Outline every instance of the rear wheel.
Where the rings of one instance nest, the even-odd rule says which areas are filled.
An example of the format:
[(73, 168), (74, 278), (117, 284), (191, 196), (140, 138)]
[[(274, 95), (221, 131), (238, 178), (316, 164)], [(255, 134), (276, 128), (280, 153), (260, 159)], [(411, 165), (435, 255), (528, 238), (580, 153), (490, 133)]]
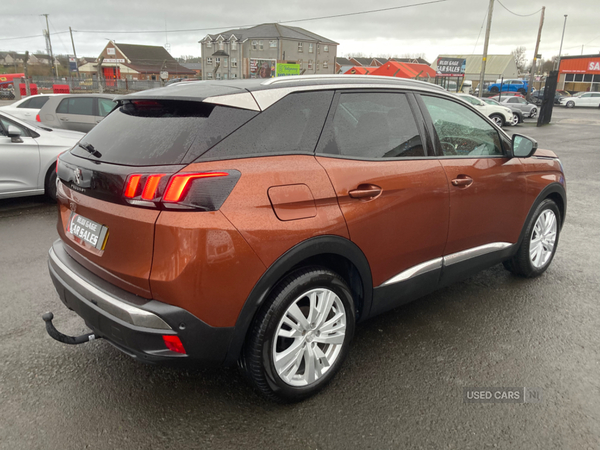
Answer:
[(513, 115), (510, 124), (511, 126), (515, 126), (520, 122), (519, 115), (517, 113), (513, 113)]
[(525, 95), (527, 91), (523, 88), (519, 88), (518, 91), (520, 93), (524, 95)]
[(57, 176), (56, 171), (53, 166), (49, 171), (46, 177), (45, 188), (45, 194), (48, 198), (52, 200), (56, 200), (57, 185)]
[(533, 108), (530, 113), (530, 118), (535, 118), (537, 115), (537, 108)]
[(340, 368), (347, 354), (355, 325), (355, 310), (351, 292), (344, 280), (335, 273), (323, 268), (314, 267), (293, 272), (280, 283), (253, 322), (240, 361), (240, 366), (253, 387), (263, 396), (276, 400), (289, 402), (302, 400), (319, 392), (335, 375)]
[(559, 238), (560, 222), (560, 213), (555, 203), (551, 199), (546, 199), (538, 205), (525, 231), (525, 235), (521, 244), (517, 252), (511, 259), (504, 262), (505, 268), (514, 274), (525, 277), (535, 277), (540, 275), (548, 268), (555, 254)]
[(566, 103), (566, 107), (569, 108), (573, 108), (575, 105), (574, 101), (569, 101)]
[(504, 117), (503, 117), (499, 114), (493, 114), (489, 116), (490, 118), (497, 126), (502, 127), (504, 124)]
[(498, 87), (494, 86), (490, 88), (490, 92), (493, 93), (498, 93), (499, 91)]

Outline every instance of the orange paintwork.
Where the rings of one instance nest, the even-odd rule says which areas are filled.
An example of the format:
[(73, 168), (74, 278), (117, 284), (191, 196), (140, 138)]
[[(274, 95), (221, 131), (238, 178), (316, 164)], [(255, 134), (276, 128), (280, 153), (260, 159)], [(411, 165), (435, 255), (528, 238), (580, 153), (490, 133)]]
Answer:
[[(526, 182), (522, 174), (523, 168), (519, 158), (457, 158), (440, 160), (447, 176), (450, 193), (450, 218), (448, 240), (444, 253), (446, 255), (493, 242), (503, 242), (516, 243), (531, 203), (526, 204), (523, 194), (526, 189)], [(451, 181), (462, 176), (470, 177), (474, 182), (467, 187), (454, 186)]]
[[(446, 240), (448, 225), (448, 188), (446, 178), (439, 161), (434, 159), (365, 161), (323, 157), (316, 158), (327, 171), (339, 198), (340, 206), (345, 216), (352, 241), (358, 245), (365, 254), (371, 267), (374, 286), (377, 286), (410, 267), (441, 256)], [(382, 193), (373, 200), (351, 198), (348, 193), (364, 183), (382, 187)]]
[(315, 217), (317, 213), (314, 198), (309, 188), (304, 184), (295, 184), (297, 185), (276, 186), (268, 188), (268, 195), (276, 215), (282, 221), (294, 220)]
[(217, 327), (226, 327), (233, 326), (246, 299), (266, 268), (241, 236), (221, 212), (181, 212), (163, 211), (156, 224), (154, 259), (150, 282), (154, 299), (186, 309), (209, 325)]
[[(146, 298), (151, 298), (149, 279), (151, 266), (154, 236), (154, 225), (159, 215), (159, 211), (122, 205), (104, 201), (78, 193), (59, 183), (58, 196), (59, 218), (57, 227), (60, 237), (67, 246), (69, 254), (87, 269), (119, 287)], [(77, 213), (89, 219), (108, 227), (109, 235), (104, 252), (100, 252), (88, 245), (82, 245), (66, 234), (65, 229), (71, 212), (70, 208), (71, 202), (75, 205)]]

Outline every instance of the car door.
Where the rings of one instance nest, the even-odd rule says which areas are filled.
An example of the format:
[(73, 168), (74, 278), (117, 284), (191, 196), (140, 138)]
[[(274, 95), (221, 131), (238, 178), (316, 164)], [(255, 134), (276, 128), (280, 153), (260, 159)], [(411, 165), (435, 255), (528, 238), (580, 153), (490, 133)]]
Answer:
[(450, 194), (450, 213), (447, 243), (443, 253), (447, 261), (461, 262), (486, 252), (505, 249), (517, 242), (527, 213), (525, 203), (526, 183), (521, 162), (518, 158), (511, 158), (507, 155), (505, 137), (487, 121), (458, 101), (431, 95), (421, 95), (424, 114), (428, 114), (439, 154), (439, 159), (447, 177)]
[[(40, 158), (38, 145), (28, 129), (3, 115), (0, 115), (0, 197), (8, 197), (14, 194), (22, 193), (42, 188), (38, 184), (40, 165)], [(21, 135), (20, 142), (14, 142), (7, 134), (9, 126), (13, 126), (21, 131)]]
[(96, 101), (94, 97), (81, 96), (65, 97), (59, 104), (56, 110), (56, 116), (62, 128), (88, 133), (96, 124), (96, 112), (97, 108)]
[(425, 139), (421, 116), (412, 94), (379, 92), (338, 92), (317, 148), (317, 160), (325, 168), (335, 191), (348, 228), (350, 239), (363, 251), (370, 265), (375, 290), (372, 313), (379, 313), (411, 299), (415, 295), (436, 287), (441, 267), (441, 258), (446, 240), (449, 212), (448, 186), (444, 172)]

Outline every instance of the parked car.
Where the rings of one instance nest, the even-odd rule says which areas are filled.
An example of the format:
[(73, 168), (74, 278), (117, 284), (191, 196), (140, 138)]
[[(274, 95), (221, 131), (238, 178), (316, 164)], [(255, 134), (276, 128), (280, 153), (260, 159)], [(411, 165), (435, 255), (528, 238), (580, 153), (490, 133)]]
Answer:
[(538, 110), (537, 106), (529, 102), (525, 99), (521, 97), (507, 97), (500, 100), (499, 99), (499, 103), (512, 109), (519, 109), (525, 116), (529, 118), (533, 118), (537, 116)]
[[(514, 107), (510, 105), (505, 105), (511, 109), (512, 113), (512, 117), (510, 123), (511, 126), (515, 126), (519, 124), (524, 122), (524, 118), (523, 114), (519, 108)], [(491, 98), (482, 98), (481, 100), (486, 103), (490, 105), (499, 106), (503, 106), (499, 102)]]
[(572, 108), (576, 106), (581, 107), (600, 107), (600, 92), (586, 92), (582, 93), (579, 93), (571, 97), (561, 97), (559, 100), (559, 104), (568, 108)]
[(198, 78), (173, 78), (165, 83), (165, 86), (168, 86), (182, 82), (197, 81), (201, 80)]
[(527, 94), (528, 83), (527, 81), (515, 79), (509, 79), (502, 82), (502, 83), (498, 82), (489, 85), (488, 89), (490, 93), (507, 92), (518, 92), (522, 94)]
[(41, 109), (35, 119), (51, 127), (67, 129), (87, 133), (99, 123), (116, 107), (116, 102), (113, 101), (116, 95), (104, 94), (59, 94), (51, 97)]
[(84, 134), (65, 130), (57, 130), (42, 126), (36, 126), (30, 122), (25, 122), (2, 112), (0, 116), (0, 198), (6, 198), (45, 194), (51, 198), (56, 198), (56, 161), (59, 154), (73, 147), (81, 138)]
[(348, 352), (356, 324), (500, 262), (513, 273), (526, 277), (540, 276), (553, 260), (565, 214), (565, 182), (560, 162), (552, 151), (538, 150), (536, 142), (519, 134), (509, 137), (476, 108), (430, 83), (386, 77), (332, 75), (182, 84), (118, 97), (119, 107), (58, 161), (58, 238), (49, 251), (49, 272), (63, 303), (82, 317), (92, 332), (76, 337), (63, 335), (54, 326), (52, 313), (43, 315), (50, 336), (73, 345), (102, 337), (130, 356), (144, 362), (199, 361), (240, 366), (254, 388), (267, 397), (293, 402), (317, 393), (337, 374)]
[(497, 126), (501, 127), (512, 122), (513, 118), (513, 114), (511, 109), (505, 106), (491, 104), (484, 102), (480, 99), (471, 95), (465, 94), (456, 94), (460, 99), (472, 105), (493, 121)]
[[(544, 97), (544, 89), (539, 89), (541, 90), (536, 91), (531, 94), (531, 99), (533, 103), (537, 105), (541, 105)], [(566, 91), (562, 90), (556, 90), (554, 98), (554, 104), (560, 104), (560, 99), (563, 97), (569, 97), (572, 95)]]
[(509, 97), (519, 97), (524, 98), (526, 97), (522, 94), (518, 92), (503, 92), (490, 97), (488, 97), (500, 102), (500, 99), (503, 99)]
[(35, 121), (39, 111), (53, 94), (41, 94), (39, 95), (31, 96), (23, 98), (9, 105), (3, 106), (0, 107), (0, 111), (9, 114), (14, 117), (24, 120)]

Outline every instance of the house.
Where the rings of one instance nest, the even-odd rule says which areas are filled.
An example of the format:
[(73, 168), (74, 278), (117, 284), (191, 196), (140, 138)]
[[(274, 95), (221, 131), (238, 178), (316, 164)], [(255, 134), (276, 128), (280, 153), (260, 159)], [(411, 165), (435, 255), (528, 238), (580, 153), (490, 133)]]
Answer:
[(338, 43), (302, 28), (272, 23), (267, 23), (248, 28), (231, 30), (215, 34), (209, 34), (200, 40), (202, 57), (202, 79), (268, 78), (278, 76), (297, 74), (334, 74), (336, 66), (336, 55)]
[(335, 66), (335, 73), (337, 74), (344, 73), (352, 67), (355, 65), (347, 58), (341, 57), (336, 57)]
[(182, 63), (181, 65), (186, 68), (190, 70), (193, 70), (196, 74), (196, 76), (201, 78), (202, 72), (202, 64), (200, 63)]
[[(518, 78), (518, 72), (515, 60), (513, 55), (488, 55), (486, 64), (485, 77), (484, 81), (489, 82), (494, 82), (501, 78)], [(440, 58), (453, 58), (466, 60), (465, 68), (464, 79), (478, 82), (480, 79), (483, 55), (439, 55), (431, 65), (432, 69), (437, 70), (437, 63)], [(472, 87), (476, 87), (476, 82)]]
[(388, 76), (402, 78), (407, 78), (425, 80), (436, 77), (436, 71), (427, 65), (414, 63), (406, 63), (390, 60), (370, 73), (371, 75)]
[(117, 43), (110, 40), (98, 57), (98, 62), (83, 64), (78, 71), (92, 77), (97, 71), (100, 63), (104, 79), (159, 80), (162, 72), (167, 72), (167, 79), (195, 77), (196, 72), (184, 67), (173, 58), (163, 46), (156, 46)]
[(374, 67), (366, 66), (368, 67), (360, 66), (352, 66), (348, 71), (344, 72), (344, 74), (353, 75), (368, 75), (378, 67)]
[[(356, 66), (371, 67), (378, 67), (382, 65), (383, 63), (380, 58), (362, 57), (349, 57), (350, 62), (354, 65)], [(386, 57), (383, 62), (387, 61)]]

